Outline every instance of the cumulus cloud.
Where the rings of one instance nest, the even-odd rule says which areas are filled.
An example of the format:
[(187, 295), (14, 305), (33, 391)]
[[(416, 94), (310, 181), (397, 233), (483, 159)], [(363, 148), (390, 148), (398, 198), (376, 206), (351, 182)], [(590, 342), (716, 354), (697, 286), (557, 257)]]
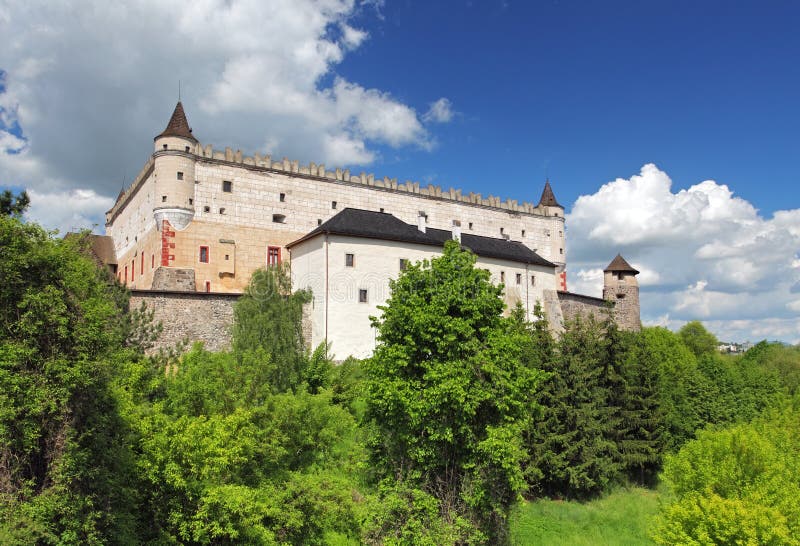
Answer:
[(602, 290), (602, 277), (597, 274), (619, 251), (640, 271), (642, 314), (644, 323), (677, 326), (694, 319), (704, 320), (722, 338), (733, 340), (762, 336), (800, 342), (800, 320), (795, 288), (800, 284), (800, 209), (777, 211), (769, 218), (762, 217), (752, 204), (734, 194), (728, 186), (709, 179), (674, 192), (669, 175), (649, 163), (636, 175), (604, 184), (596, 193), (579, 197), (567, 217), (570, 232), (568, 261), (570, 289), (596, 295)]
[[(56, 196), (79, 188), (100, 195), (115, 195), (120, 185), (134, 176), (151, 151), (151, 138), (163, 128), (175, 103), (178, 79), (182, 81), (184, 106), (198, 138), (207, 143), (344, 166), (369, 163), (375, 160), (381, 146), (430, 148), (433, 139), (413, 105), (406, 105), (383, 90), (366, 88), (337, 74), (335, 70), (348, 53), (364, 45), (370, 34), (353, 22), (360, 9), (354, 0), (201, 0), (188, 7), (180, 3), (137, 0), (121, 3), (92, 1), (74, 2), (32, 0), (3, 4), (0, 31), (4, 38), (0, 61), (0, 185), (23, 186)], [(280, 144), (280, 149), (263, 149), (264, 144)]]
[(61, 192), (40, 192), (36, 190), (29, 190), (30, 206), (25, 215), (27, 219), (57, 230), (62, 234), (87, 228), (91, 229), (97, 227), (97, 219), (102, 217), (103, 213), (113, 206), (114, 199), (99, 195), (92, 190), (77, 189)]

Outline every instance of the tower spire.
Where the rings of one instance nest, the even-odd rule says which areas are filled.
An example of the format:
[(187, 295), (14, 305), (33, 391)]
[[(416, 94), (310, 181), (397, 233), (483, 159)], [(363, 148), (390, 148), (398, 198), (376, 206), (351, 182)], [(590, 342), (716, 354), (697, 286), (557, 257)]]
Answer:
[(553, 206), (563, 208), (557, 201), (552, 190), (548, 177), (545, 184), (538, 206)]
[(164, 131), (153, 139), (170, 136), (177, 137), (182, 137), (195, 143), (199, 142), (193, 135), (187, 119), (181, 102), (179, 100)]

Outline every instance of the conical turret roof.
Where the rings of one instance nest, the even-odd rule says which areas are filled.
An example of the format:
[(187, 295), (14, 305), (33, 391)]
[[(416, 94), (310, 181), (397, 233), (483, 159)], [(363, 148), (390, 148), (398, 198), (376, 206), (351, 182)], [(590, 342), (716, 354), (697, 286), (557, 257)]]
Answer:
[(157, 136), (156, 136), (154, 140), (159, 138), (168, 136), (185, 138), (193, 142), (198, 143), (197, 139), (192, 135), (192, 131), (189, 125), (181, 102), (179, 101), (176, 106), (167, 126), (163, 132)]
[(604, 272), (627, 272), (635, 274), (639, 274), (640, 272), (634, 268), (619, 254), (618, 254), (604, 270)]
[(563, 208), (557, 201), (555, 197), (548, 179), (545, 184), (538, 206), (553, 206)]

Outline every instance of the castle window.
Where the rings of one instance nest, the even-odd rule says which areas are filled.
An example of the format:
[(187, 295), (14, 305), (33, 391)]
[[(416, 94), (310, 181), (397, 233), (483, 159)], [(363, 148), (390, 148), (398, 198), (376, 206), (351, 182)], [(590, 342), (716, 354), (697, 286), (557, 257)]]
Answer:
[(131, 281), (133, 282), (135, 279), (135, 262), (133, 259), (131, 262)]
[(381, 214), (382, 213), (384, 213), (384, 209), (382, 206), (380, 209)]
[(521, 284), (522, 277), (521, 273), (517, 273), (516, 276), (516, 284), (519, 285)]
[(128, 277), (128, 267), (126, 264), (125, 269), (125, 282), (127, 285)]
[(559, 231), (559, 237), (563, 237), (563, 232), (561, 231)]
[(331, 203), (331, 207), (332, 209), (336, 209), (337, 207), (337, 203), (336, 201), (332, 201)]
[(531, 275), (531, 286), (535, 286), (535, 275)]
[(199, 249), (199, 261), (202, 263), (209, 263), (209, 247), (207, 246), (200, 246)]
[(502, 271), (500, 273), (500, 281), (504, 283), (505, 281), (505, 273), (506, 272)]
[(554, 212), (554, 216), (557, 217), (560, 215), (556, 212)]
[(619, 271), (616, 275), (619, 281), (620, 280), (624, 280), (624, 273), (620, 272)]
[(154, 260), (154, 254), (151, 254), (151, 270), (154, 269), (154, 265), (155, 261)]
[(620, 300), (625, 298), (625, 294), (623, 293), (619, 293), (616, 295), (617, 299), (621, 299)]
[(267, 253), (267, 266), (276, 266), (280, 264), (280, 247), (274, 246), (268, 246)]
[(285, 223), (285, 215), (279, 214), (273, 214), (272, 219), (273, 223)]
[(144, 253), (142, 253), (140, 261), (140, 274), (144, 274), (144, 268), (145, 258)]
[(500, 229), (500, 233), (501, 235), (504, 234), (504, 229), (502, 226)]
[(232, 192), (232, 182), (230, 181), (223, 181), (222, 184), (222, 188), (223, 192), (227, 192), (228, 193)]
[(279, 197), (280, 202), (285, 202), (285, 197), (286, 197), (285, 193), (281, 193), (280, 192)]
[(470, 221), (468, 225), (470, 231), (471, 230), (473, 229), (473, 223), (471, 222)]
[(563, 254), (563, 248), (560, 248), (559, 251), (562, 256)]
[(348, 267), (354, 267), (354, 254), (348, 253), (345, 256), (345, 266)]
[(167, 144), (163, 144), (163, 150), (167, 150)]
[(189, 146), (185, 146), (185, 152), (188, 152), (186, 153), (190, 152), (190, 148)]
[(227, 261), (229, 260), (229, 256), (227, 253), (225, 256), (225, 260)]
[(322, 219), (317, 219), (317, 224), (318, 226), (322, 224)]
[(210, 211), (210, 206), (204, 206), (203, 209), (204, 212), (209, 213)]
[(193, 198), (189, 198), (189, 205), (193, 205)]
[(211, 282), (209, 281), (205, 281), (205, 291), (206, 293), (210, 293), (211, 291)]
[(179, 180), (183, 180), (184, 178), (184, 173), (182, 172), (177, 172), (177, 179)]
[(162, 202), (166, 202), (167, 201), (167, 197), (166, 195), (162, 195)]
[(408, 267), (408, 259), (401, 258), (399, 261), (399, 267), (400, 271), (403, 271), (407, 269)]
[(524, 230), (521, 230), (521, 236), (524, 237), (525, 237), (526, 233), (526, 230), (522, 229)]
[(359, 292), (359, 302), (362, 303), (367, 303), (368, 301), (368, 291), (365, 289), (360, 289)]
[(221, 207), (219, 210), (219, 214), (222, 215), (224, 215), (226, 210), (224, 207)]

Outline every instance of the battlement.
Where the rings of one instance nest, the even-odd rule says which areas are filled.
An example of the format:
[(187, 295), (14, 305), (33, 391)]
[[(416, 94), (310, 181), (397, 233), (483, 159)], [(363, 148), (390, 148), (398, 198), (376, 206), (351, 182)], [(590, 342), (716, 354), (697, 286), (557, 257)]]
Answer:
[[(229, 146), (222, 150), (215, 150), (211, 144), (204, 146), (197, 142), (190, 151), (200, 160), (230, 164), (244, 168), (282, 174), (295, 177), (311, 177), (319, 180), (378, 188), (384, 190), (408, 193), (428, 198), (454, 201), (475, 206), (503, 210), (513, 214), (517, 213), (521, 214), (549, 216), (547, 207), (540, 207), (530, 202), (521, 202), (511, 199), (503, 200), (499, 197), (491, 195), (484, 197), (479, 193), (471, 192), (464, 194), (461, 189), (450, 188), (443, 190), (441, 186), (432, 184), (422, 185), (418, 182), (409, 180), (399, 183), (397, 178), (384, 177), (380, 179), (371, 173), (352, 174), (349, 169), (336, 168), (329, 171), (324, 164), (311, 162), (307, 165), (301, 165), (299, 161), (285, 158), (274, 161), (270, 154), (263, 155), (256, 153), (252, 156), (245, 156), (240, 149), (234, 152)], [(121, 193), (115, 205), (106, 214), (107, 225), (111, 223), (118, 213), (146, 179), (153, 166), (152, 156), (145, 166), (128, 189)]]

